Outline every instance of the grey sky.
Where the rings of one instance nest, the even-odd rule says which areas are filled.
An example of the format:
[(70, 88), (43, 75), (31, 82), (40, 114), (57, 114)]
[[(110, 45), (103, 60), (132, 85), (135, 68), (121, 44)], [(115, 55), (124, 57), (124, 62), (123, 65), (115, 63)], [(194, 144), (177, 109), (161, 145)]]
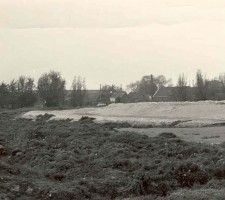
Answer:
[(8, 81), (21, 75), (28, 75), (37, 78), (43, 73), (52, 70), (60, 71), (70, 87), (73, 77), (77, 75), (86, 77), (88, 89), (97, 89), (100, 83), (116, 84), (125, 86), (131, 82), (139, 79), (144, 75), (153, 74), (157, 75), (162, 74), (176, 82), (178, 74), (184, 73), (190, 82), (194, 78), (196, 70), (201, 69), (210, 79), (225, 71), (225, 0), (220, 0), (122, 0), (31, 0), (0, 0), (0, 81)]

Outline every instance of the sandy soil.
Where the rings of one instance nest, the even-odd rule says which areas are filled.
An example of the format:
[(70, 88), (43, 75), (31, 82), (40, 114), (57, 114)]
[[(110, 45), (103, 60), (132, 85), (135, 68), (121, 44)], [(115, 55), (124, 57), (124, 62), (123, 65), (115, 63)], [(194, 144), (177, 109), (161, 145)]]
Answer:
[(24, 114), (23, 117), (28, 118), (34, 118), (39, 115), (47, 112), (56, 116), (51, 119), (61, 119), (70, 118), (76, 121), (82, 116), (90, 116), (96, 118), (96, 122), (102, 123), (103, 122), (127, 122), (134, 126), (150, 126), (148, 125), (157, 126), (170, 126), (172, 125), (176, 127), (197, 127), (208, 126), (218, 124), (225, 124), (225, 116), (224, 112), (225, 108), (225, 101), (216, 102), (218, 101), (206, 101), (202, 102), (153, 102), (141, 103), (119, 104), (112, 104), (106, 107), (100, 108), (88, 108), (67, 110), (41, 111), (31, 111)]

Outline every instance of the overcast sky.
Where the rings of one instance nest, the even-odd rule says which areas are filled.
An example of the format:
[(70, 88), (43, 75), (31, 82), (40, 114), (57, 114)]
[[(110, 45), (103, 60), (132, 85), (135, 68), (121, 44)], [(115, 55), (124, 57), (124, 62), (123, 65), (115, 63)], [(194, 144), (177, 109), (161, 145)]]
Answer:
[(129, 83), (138, 80), (144, 75), (152, 74), (157, 75), (164, 74), (167, 78), (172, 78), (175, 84), (179, 74), (184, 73), (191, 84), (195, 76), (196, 70), (199, 69), (210, 78), (217, 76), (225, 71), (225, 0), (220, 0), (0, 0), (0, 81), (8, 81), (21, 75), (33, 76), (36, 81), (43, 73), (55, 70), (60, 72), (67, 82), (67, 88), (70, 88), (73, 76), (84, 76), (86, 80), (88, 89), (98, 89), (100, 84), (122, 84), (124, 88)]

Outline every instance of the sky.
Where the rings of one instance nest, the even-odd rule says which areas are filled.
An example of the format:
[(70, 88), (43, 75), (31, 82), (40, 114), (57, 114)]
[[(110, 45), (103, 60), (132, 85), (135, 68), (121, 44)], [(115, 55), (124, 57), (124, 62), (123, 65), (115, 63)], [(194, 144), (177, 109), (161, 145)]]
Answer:
[(110, 84), (122, 85), (124, 89), (129, 83), (140, 80), (142, 76), (152, 74), (156, 76), (162, 74), (168, 78), (172, 78), (175, 85), (179, 74), (184, 74), (187, 78), (190, 85), (195, 78), (196, 71), (200, 69), (207, 78), (213, 78), (221, 73), (225, 73), (225, 0), (219, 0), (93, 0), (0, 0), (0, 81), (8, 82), (22, 75), (33, 77), (37, 81), (41, 74), (54, 70), (60, 72), (67, 82), (67, 88), (70, 89), (74, 76), (85, 76), (87, 89), (99, 89), (100, 84)]

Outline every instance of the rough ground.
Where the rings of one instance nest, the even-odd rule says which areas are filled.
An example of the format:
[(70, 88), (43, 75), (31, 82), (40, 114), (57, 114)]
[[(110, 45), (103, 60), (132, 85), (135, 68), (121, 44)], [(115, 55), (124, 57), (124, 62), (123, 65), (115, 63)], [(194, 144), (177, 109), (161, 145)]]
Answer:
[[(150, 138), (146, 136), (128, 132), (121, 133), (113, 129), (115, 124), (102, 125), (93, 123), (91, 118), (84, 118), (77, 122), (72, 122), (68, 119), (57, 121), (47, 121), (51, 116), (47, 114), (38, 117), (36, 121), (28, 119), (15, 118), (19, 113), (16, 111), (6, 112), (0, 112), (0, 199), (30, 199), (58, 200), (69, 199), (91, 199), (95, 200), (120, 199), (126, 198), (133, 199), (184, 199), (184, 195), (190, 196), (190, 188), (197, 200), (206, 190), (209, 197), (213, 200), (212, 194), (216, 193), (215, 197), (224, 197), (225, 180), (225, 144), (211, 146), (204, 144), (199, 144), (183, 141), (179, 139), (172, 133), (164, 133), (160, 134), (156, 137)], [(131, 198), (140, 196), (142, 198)]]

